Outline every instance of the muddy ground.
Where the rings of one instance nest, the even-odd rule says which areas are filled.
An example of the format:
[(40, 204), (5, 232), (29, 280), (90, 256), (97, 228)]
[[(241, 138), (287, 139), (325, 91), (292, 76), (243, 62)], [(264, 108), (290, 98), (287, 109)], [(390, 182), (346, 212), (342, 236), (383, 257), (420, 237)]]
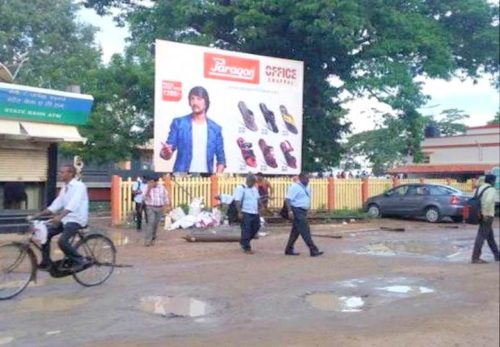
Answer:
[[(130, 229), (105, 229), (118, 246), (118, 263), (134, 265), (130, 268), (119, 268), (105, 284), (91, 288), (82, 287), (71, 278), (53, 279), (46, 272), (39, 273), (38, 281), (14, 299), (0, 302), (0, 346), (295, 346), (499, 346), (499, 263), (470, 265), (470, 257), (476, 227), (447, 223), (433, 224), (407, 220), (377, 220), (369, 222), (313, 226), (313, 233), (320, 235), (341, 235), (343, 238), (315, 237), (315, 241), (326, 254), (317, 258), (310, 258), (300, 238), (295, 249), (302, 254), (297, 257), (284, 256), (282, 251), (288, 235), (289, 226), (268, 227), (269, 235), (253, 241), (254, 255), (243, 254), (236, 243), (190, 243), (181, 238), (186, 231), (162, 232), (156, 246), (148, 248), (142, 247), (142, 234)], [(403, 227), (405, 232), (380, 230), (380, 226)], [(92, 223), (104, 228), (108, 221), (100, 218)], [(494, 260), (485, 245), (483, 259)], [(1, 235), (0, 241), (20, 237)], [(499, 222), (495, 220), (497, 243)]]

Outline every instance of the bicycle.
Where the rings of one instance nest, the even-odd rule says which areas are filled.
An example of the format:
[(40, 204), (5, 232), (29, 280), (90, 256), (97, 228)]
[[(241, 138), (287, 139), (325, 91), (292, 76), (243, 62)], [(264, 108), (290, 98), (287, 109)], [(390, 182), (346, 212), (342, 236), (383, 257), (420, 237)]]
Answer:
[[(71, 276), (80, 284), (87, 287), (96, 286), (105, 282), (112, 275), (116, 262), (116, 249), (112, 241), (107, 237), (99, 233), (90, 232), (85, 228), (81, 228), (75, 235), (71, 241), (77, 251), (87, 259), (88, 263), (81, 269), (75, 271), (65, 268), (72, 263), (67, 257), (56, 261), (51, 259), (47, 270), (51, 277), (57, 278)], [(30, 221), (30, 235), (22, 241), (15, 241), (0, 245), (0, 300), (10, 299), (21, 293), (32, 281), (36, 282), (38, 265), (35, 249), (41, 252), (41, 245), (34, 241), (34, 221)]]

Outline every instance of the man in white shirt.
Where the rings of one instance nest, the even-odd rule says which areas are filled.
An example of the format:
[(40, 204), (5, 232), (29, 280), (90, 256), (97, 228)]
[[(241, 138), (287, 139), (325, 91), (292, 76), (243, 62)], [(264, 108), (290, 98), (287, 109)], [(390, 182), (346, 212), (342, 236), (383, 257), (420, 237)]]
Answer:
[(88, 224), (88, 215), (89, 205), (87, 189), (84, 183), (76, 179), (76, 169), (71, 165), (67, 164), (62, 166), (59, 172), (63, 185), (57, 197), (48, 208), (33, 216), (35, 218), (46, 215), (53, 216), (49, 223), (53, 226), (48, 229), (47, 241), (42, 247), (42, 260), (38, 268), (47, 270), (50, 265), (50, 248), (51, 238), (56, 235), (61, 234), (58, 243), (59, 247), (71, 262), (71, 266), (67, 270), (76, 271), (83, 268), (87, 262), (83, 256), (77, 252), (75, 248), (71, 245), (70, 241), (77, 231)]

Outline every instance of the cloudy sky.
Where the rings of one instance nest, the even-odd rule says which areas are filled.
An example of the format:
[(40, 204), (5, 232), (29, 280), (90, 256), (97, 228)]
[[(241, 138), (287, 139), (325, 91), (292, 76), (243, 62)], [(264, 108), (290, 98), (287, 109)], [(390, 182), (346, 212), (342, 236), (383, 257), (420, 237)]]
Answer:
[[(424, 93), (431, 96), (429, 103), (420, 111), (425, 115), (438, 114), (443, 110), (453, 108), (461, 109), (471, 117), (465, 121), (468, 126), (480, 126), (493, 119), (500, 106), (498, 92), (490, 84), (487, 77), (474, 84), (471, 80), (463, 81), (456, 79), (450, 81), (436, 80), (425, 80)], [(79, 20), (97, 26), (100, 30), (95, 37), (103, 49), (103, 59), (106, 63), (114, 53), (121, 53), (125, 44), (125, 39), (127, 35), (127, 30), (116, 26), (110, 17), (99, 17), (93, 10), (83, 9), (79, 12)], [(388, 112), (387, 106), (370, 99), (356, 99), (346, 105), (349, 110), (348, 119), (353, 123), (353, 131), (357, 132), (374, 129), (378, 119), (370, 109), (375, 108), (383, 112)]]

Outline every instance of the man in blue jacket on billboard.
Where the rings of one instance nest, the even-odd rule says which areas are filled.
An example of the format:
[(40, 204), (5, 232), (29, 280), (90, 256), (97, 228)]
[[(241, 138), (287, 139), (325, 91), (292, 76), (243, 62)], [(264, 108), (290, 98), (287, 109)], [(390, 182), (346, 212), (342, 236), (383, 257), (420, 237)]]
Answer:
[(173, 170), (175, 172), (212, 173), (214, 165), (214, 157), (216, 157), (216, 172), (221, 174), (226, 166), (222, 130), (218, 124), (207, 117), (207, 113), (210, 103), (208, 93), (205, 88), (198, 86), (191, 89), (188, 95), (189, 104), (192, 110), (191, 114), (181, 117), (175, 118), (172, 122), (166, 143), (162, 144), (162, 148), (160, 152), (160, 157), (166, 160), (171, 159), (173, 152), (177, 150), (177, 155)]

